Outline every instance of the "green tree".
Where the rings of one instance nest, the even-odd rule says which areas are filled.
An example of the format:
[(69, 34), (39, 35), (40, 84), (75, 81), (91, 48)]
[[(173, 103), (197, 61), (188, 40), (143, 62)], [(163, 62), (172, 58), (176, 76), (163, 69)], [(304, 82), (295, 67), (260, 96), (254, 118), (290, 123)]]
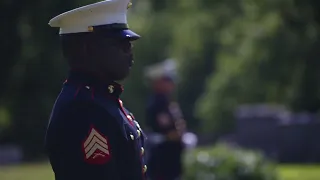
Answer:
[(198, 102), (197, 111), (198, 115), (203, 119), (208, 130), (212, 131), (225, 132), (232, 130), (233, 124), (233, 111), (236, 106), (245, 103), (267, 103), (284, 104), (293, 109), (299, 111), (314, 111), (319, 109), (319, 84), (318, 82), (319, 74), (313, 66), (317, 65), (316, 59), (318, 54), (313, 49), (317, 47), (318, 31), (314, 16), (312, 9), (312, 4), (301, 6), (295, 2), (289, 1), (238, 1), (242, 13), (232, 19), (229, 23), (220, 33), (220, 40), (221, 48), (216, 57), (217, 59), (218, 69), (211, 77), (207, 84), (207, 90)]

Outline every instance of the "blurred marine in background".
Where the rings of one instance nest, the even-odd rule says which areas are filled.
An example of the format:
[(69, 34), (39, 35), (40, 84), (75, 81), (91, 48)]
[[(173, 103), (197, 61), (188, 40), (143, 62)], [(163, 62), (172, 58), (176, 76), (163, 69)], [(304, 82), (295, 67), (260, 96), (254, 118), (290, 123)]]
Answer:
[(123, 88), (118, 82), (127, 77), (133, 64), (133, 59), (131, 41), (139, 39), (139, 35), (128, 29), (126, 13), (131, 4), (128, 0), (107, 0), (85, 6), (62, 14), (52, 19), (49, 23), (52, 27), (60, 27), (63, 53), (70, 67), (69, 75), (56, 101), (52, 111), (46, 137), (46, 148), (56, 180), (145, 180), (147, 168), (144, 161), (144, 145), (145, 135), (132, 114), (124, 107), (120, 98)]
[[(189, 143), (183, 141), (183, 137), (186, 137), (186, 124), (180, 109), (178, 103), (174, 101), (172, 97), (174, 92), (177, 78), (176, 73), (176, 65), (174, 60), (168, 59), (164, 61), (146, 68), (145, 73), (151, 87), (152, 92), (147, 106), (146, 123), (151, 132), (148, 135), (148, 157), (147, 163), (149, 168), (148, 170), (148, 174), (151, 180), (176, 180), (180, 179), (183, 171), (182, 168), (182, 155), (186, 144)], [(190, 144), (194, 144), (194, 141)]]

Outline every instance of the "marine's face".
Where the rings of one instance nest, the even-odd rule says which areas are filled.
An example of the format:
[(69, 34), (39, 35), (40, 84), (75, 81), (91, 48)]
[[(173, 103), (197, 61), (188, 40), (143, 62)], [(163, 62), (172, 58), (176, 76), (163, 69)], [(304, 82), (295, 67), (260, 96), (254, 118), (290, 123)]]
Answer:
[(154, 85), (158, 92), (159, 91), (163, 93), (170, 94), (174, 91), (175, 87), (175, 85), (173, 81), (166, 78), (160, 78), (154, 81)]
[(133, 63), (132, 42), (128, 39), (99, 36), (96, 36), (94, 42), (94, 48), (90, 51), (93, 51), (92, 55), (94, 61), (97, 61), (99, 70), (104, 74), (113, 80), (119, 81), (124, 79), (128, 76)]
[(175, 87), (175, 86), (174, 82), (170, 80), (164, 79), (165, 80), (161, 80), (163, 81), (163, 85), (166, 92), (168, 93), (172, 93), (174, 91)]

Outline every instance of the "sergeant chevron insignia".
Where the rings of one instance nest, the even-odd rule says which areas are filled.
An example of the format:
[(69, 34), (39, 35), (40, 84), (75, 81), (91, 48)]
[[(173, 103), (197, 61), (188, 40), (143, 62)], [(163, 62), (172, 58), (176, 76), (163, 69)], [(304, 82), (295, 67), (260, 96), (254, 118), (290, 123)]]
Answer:
[(82, 144), (83, 148), (84, 158), (87, 163), (94, 164), (103, 164), (109, 161), (111, 157), (110, 151), (109, 150), (109, 146), (107, 137), (105, 137), (100, 133), (93, 127), (91, 127), (89, 133), (88, 137), (84, 140), (83, 145)]

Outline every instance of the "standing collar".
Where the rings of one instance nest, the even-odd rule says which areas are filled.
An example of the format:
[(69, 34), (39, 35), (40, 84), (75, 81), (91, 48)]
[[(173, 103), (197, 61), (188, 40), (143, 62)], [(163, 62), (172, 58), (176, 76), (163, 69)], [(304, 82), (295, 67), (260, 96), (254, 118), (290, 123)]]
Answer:
[(111, 80), (105, 79), (103, 79), (100, 77), (91, 73), (84, 72), (80, 71), (71, 70), (65, 83), (83, 87), (89, 87), (95, 91), (95, 92), (110, 95), (119, 98), (119, 97), (123, 91), (123, 86), (116, 82)]

